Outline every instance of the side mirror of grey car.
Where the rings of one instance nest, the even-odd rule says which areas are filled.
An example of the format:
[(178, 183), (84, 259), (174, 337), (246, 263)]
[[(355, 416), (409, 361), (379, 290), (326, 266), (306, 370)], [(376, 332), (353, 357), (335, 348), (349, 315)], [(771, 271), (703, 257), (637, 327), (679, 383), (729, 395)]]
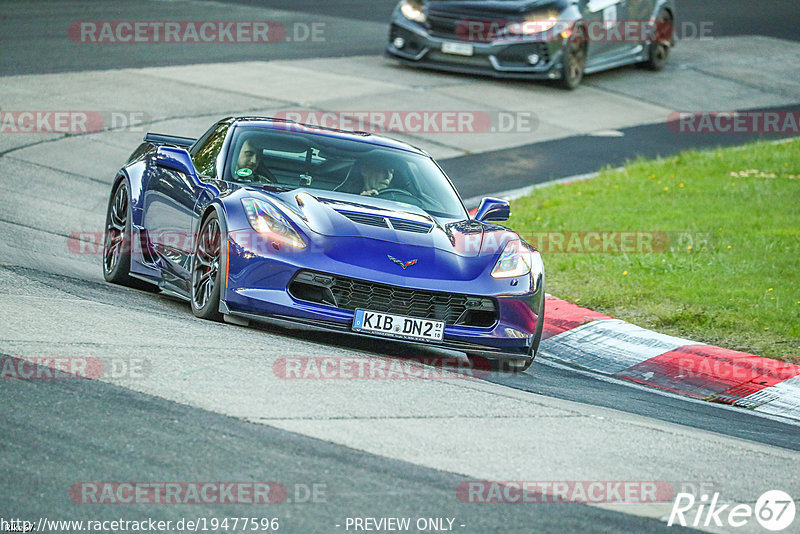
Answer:
[(483, 198), (477, 211), (474, 219), (480, 221), (506, 221), (510, 216), (510, 206), (508, 202), (500, 199), (487, 197), (488, 198)]

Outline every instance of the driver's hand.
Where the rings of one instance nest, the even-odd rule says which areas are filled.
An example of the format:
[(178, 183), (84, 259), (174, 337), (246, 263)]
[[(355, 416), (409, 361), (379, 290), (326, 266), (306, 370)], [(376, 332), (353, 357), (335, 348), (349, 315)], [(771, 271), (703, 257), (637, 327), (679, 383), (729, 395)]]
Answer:
[(378, 195), (378, 191), (375, 189), (371, 189), (362, 192), (361, 195), (370, 196), (376, 196)]

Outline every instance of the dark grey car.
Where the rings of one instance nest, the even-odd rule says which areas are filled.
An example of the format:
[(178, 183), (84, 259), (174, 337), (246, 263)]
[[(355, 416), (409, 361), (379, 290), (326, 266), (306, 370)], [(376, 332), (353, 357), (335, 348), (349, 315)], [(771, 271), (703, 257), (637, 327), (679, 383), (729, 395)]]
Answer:
[(658, 70), (662, 68), (674, 43), (673, 24), (675, 17), (675, 0), (402, 0), (393, 11), (387, 54), (406, 63), (434, 69), (509, 78), (558, 80), (563, 87), (572, 89), (579, 85), (582, 75), (630, 64), (640, 64), (652, 70)]

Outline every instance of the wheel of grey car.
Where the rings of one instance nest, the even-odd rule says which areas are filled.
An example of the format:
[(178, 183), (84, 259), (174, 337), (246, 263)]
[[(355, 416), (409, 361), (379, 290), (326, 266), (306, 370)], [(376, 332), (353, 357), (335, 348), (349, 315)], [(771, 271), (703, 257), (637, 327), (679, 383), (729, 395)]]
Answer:
[(132, 233), (130, 194), (129, 185), (125, 179), (121, 179), (115, 186), (109, 199), (105, 228), (102, 258), (103, 274), (106, 281), (113, 283), (141, 289), (155, 289), (153, 285), (130, 277)]
[(584, 31), (581, 26), (577, 26), (569, 40), (564, 46), (564, 56), (562, 60), (562, 64), (561, 79), (558, 81), (562, 88), (570, 90), (574, 89), (581, 83), (586, 63), (587, 53), (587, 44)]
[(221, 285), (222, 235), (219, 218), (216, 212), (212, 212), (205, 220), (198, 235), (192, 266), (191, 289), (191, 304), (194, 315), (204, 319), (218, 321), (222, 320), (222, 315), (219, 311)]
[(658, 71), (662, 69), (666, 63), (672, 45), (673, 33), (673, 20), (671, 14), (662, 8), (656, 19), (655, 34), (655, 41), (649, 45), (648, 58), (641, 65), (649, 70)]

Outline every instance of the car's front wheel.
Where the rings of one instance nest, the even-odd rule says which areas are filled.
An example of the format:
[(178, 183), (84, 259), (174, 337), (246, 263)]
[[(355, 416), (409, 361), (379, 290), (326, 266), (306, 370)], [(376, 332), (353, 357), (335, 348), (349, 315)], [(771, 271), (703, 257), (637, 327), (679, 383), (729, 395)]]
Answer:
[(562, 60), (561, 78), (558, 82), (563, 89), (573, 90), (581, 83), (586, 64), (587, 54), (587, 43), (584, 30), (581, 26), (577, 26), (569, 40), (564, 46), (564, 56)]
[(220, 221), (217, 213), (213, 212), (205, 219), (198, 234), (192, 266), (191, 304), (194, 315), (204, 319), (218, 321), (222, 320), (222, 315), (219, 311), (221, 286), (222, 236)]

